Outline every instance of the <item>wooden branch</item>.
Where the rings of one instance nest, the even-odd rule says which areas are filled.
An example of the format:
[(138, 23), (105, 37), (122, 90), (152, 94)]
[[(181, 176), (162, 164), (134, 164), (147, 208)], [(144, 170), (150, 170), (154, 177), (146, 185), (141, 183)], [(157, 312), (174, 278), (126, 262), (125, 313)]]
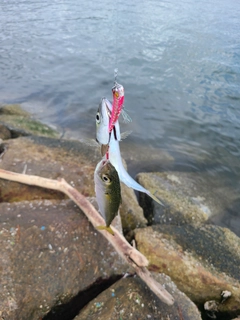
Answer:
[[(129, 264), (133, 267), (138, 275), (159, 298), (160, 300), (169, 305), (173, 305), (174, 301), (173, 297), (157, 282), (153, 278), (147, 268), (148, 262), (147, 258), (137, 250), (129, 244), (126, 240), (115, 228), (111, 226), (114, 232), (114, 236), (104, 230), (98, 230), (112, 245), (121, 257)], [(85, 214), (95, 228), (100, 225), (104, 225), (105, 221), (88, 200), (81, 194), (63, 179), (57, 180), (53, 180), (31, 175), (20, 174), (0, 169), (0, 178), (25, 184), (37, 186), (54, 190), (60, 191), (69, 196)]]

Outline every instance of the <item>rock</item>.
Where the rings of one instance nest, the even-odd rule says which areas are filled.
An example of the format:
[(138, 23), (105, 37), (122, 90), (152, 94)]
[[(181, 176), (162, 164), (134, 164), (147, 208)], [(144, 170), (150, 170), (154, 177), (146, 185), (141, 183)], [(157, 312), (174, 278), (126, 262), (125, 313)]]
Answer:
[[(20, 173), (24, 171), (27, 174), (39, 176), (52, 179), (63, 178), (82, 193), (87, 196), (92, 196), (95, 194), (94, 189), (93, 175), (94, 171), (94, 158), (96, 164), (97, 154), (97, 150), (91, 149), (85, 145), (75, 142), (68, 142), (54, 139), (30, 136), (32, 137), (20, 137), (16, 139), (12, 139), (5, 142), (6, 151), (0, 164), (1, 168), (7, 170)], [(25, 200), (44, 199), (61, 199), (66, 197), (62, 193), (37, 187), (24, 185), (19, 183), (11, 182), (4, 180), (0, 180), (0, 198), (2, 202), (9, 202)]]
[(11, 137), (11, 132), (7, 127), (2, 124), (0, 124), (0, 139), (4, 140), (12, 138)]
[[(233, 233), (227, 229), (211, 225), (204, 225), (200, 227), (189, 225), (176, 226), (174, 225), (158, 225), (135, 231), (135, 237), (137, 248), (141, 252), (149, 259), (150, 263), (149, 268), (154, 271), (163, 272), (170, 276), (180, 290), (186, 294), (193, 301), (202, 308), (205, 301), (216, 300), (219, 304), (219, 312), (235, 315), (240, 312), (240, 239)], [(226, 290), (231, 292), (231, 297), (222, 303), (221, 292)]]
[(23, 110), (19, 104), (11, 104), (7, 105), (1, 105), (0, 108), (0, 113), (1, 117), (5, 115), (18, 116), (24, 117), (26, 118), (30, 117), (30, 115), (27, 111)]
[[(231, 189), (228, 195), (224, 195), (221, 191), (221, 185), (219, 181), (209, 179), (209, 177), (201, 173), (177, 172), (165, 172), (163, 173), (141, 173), (137, 175), (137, 181), (146, 188), (157, 192), (156, 194), (162, 201), (165, 205), (165, 207), (159, 205), (141, 193), (140, 196), (140, 203), (144, 210), (145, 216), (147, 217), (150, 224), (154, 223), (155, 224), (161, 223), (166, 224), (193, 224), (197, 225), (206, 221), (211, 217), (220, 214), (233, 197)], [(218, 194), (222, 194), (221, 198)]]
[(45, 201), (20, 202), (11, 204), (7, 203), (0, 203), (0, 255), (1, 259), (0, 274), (0, 307), (2, 319), (40, 319), (52, 309), (58, 314), (57, 319), (61, 319), (58, 309), (62, 304), (68, 304), (71, 299), (80, 293), (79, 300), (87, 299), (81, 292), (109, 279), (115, 279), (130, 270), (101, 234), (94, 230), (83, 213), (70, 200), (54, 201), (45, 200)]
[[(93, 176), (96, 165), (99, 161), (100, 155), (98, 148), (94, 147), (90, 147), (81, 142), (75, 141), (67, 141), (42, 137), (30, 136), (32, 137), (22, 137), (5, 141), (4, 144), (6, 150), (0, 163), (0, 168), (11, 171), (21, 173), (25, 170), (25, 174), (35, 175), (52, 179), (63, 178), (85, 196), (95, 196)], [(59, 192), (0, 179), (0, 202), (10, 202), (26, 200), (47, 199), (61, 199), (66, 198), (65, 195)], [(138, 227), (147, 225), (141, 208), (138, 204), (133, 190), (123, 186), (122, 189), (122, 204), (120, 207), (120, 212), (125, 233)]]
[(163, 274), (155, 274), (155, 278), (163, 285), (166, 286), (167, 290), (175, 297), (175, 304), (172, 306), (168, 306), (159, 300), (138, 277), (121, 279), (109, 288), (100, 294), (85, 307), (74, 320), (93, 319), (103, 320), (136, 319), (169, 319), (200, 320), (201, 318), (200, 314), (197, 308), (186, 295), (179, 291), (173, 282), (168, 277)]
[[(238, 190), (237, 186), (234, 191), (234, 192), (231, 193), (231, 196), (227, 196), (229, 200), (230, 204), (221, 207), (221, 210), (219, 210), (219, 214), (215, 216), (214, 216), (210, 219), (211, 223), (219, 225), (228, 228), (240, 237), (240, 221), (239, 217), (240, 199)], [(228, 185), (228, 183), (226, 180), (226, 185)], [(236, 195), (233, 193), (237, 193)], [(238, 183), (238, 181), (235, 182)], [(235, 199), (232, 198), (234, 197)]]
[(126, 234), (130, 232), (136, 228), (146, 227), (147, 223), (147, 221), (144, 216), (142, 208), (139, 205), (135, 194), (133, 190), (122, 183), (121, 184), (121, 193), (123, 201), (122, 202), (120, 209), (122, 219), (122, 223), (124, 234)]
[(32, 118), (30, 114), (22, 109), (20, 105), (16, 104), (12, 105), (4, 105), (0, 106), (1, 123), (8, 127), (12, 133), (12, 137), (17, 137), (23, 135), (29, 134), (33, 134), (41, 136), (52, 137), (60, 137), (60, 135), (57, 131), (46, 125)]

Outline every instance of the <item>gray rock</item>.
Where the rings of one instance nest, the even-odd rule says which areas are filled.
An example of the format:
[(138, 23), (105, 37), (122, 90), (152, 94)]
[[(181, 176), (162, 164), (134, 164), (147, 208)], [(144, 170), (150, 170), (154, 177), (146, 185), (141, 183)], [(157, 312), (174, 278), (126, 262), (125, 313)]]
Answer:
[[(97, 150), (94, 150), (80, 143), (68, 142), (55, 139), (31, 136), (32, 137), (22, 137), (5, 141), (6, 151), (0, 164), (1, 168), (7, 170), (20, 173), (24, 172), (29, 175), (37, 175), (46, 178), (54, 179), (63, 178), (82, 193), (87, 196), (94, 196), (94, 186), (93, 179), (94, 165), (97, 161)], [(16, 201), (42, 199), (63, 199), (65, 196), (59, 192), (47, 190), (43, 188), (34, 187), (4, 180), (0, 180), (0, 197), (1, 201)]]
[[(171, 277), (181, 291), (187, 294), (188, 297), (198, 305), (203, 307), (205, 301), (216, 300), (219, 304), (218, 308), (219, 312), (226, 312), (233, 315), (240, 312), (240, 239), (233, 233), (227, 229), (211, 225), (207, 225), (199, 227), (188, 225), (177, 226), (173, 225), (158, 225), (135, 231), (135, 239), (138, 250), (144, 254), (150, 261), (150, 270), (159, 272), (163, 272)], [(222, 303), (221, 292), (226, 290), (231, 292), (231, 297)]]
[(153, 274), (157, 281), (164, 285), (173, 296), (175, 298), (175, 302), (173, 306), (168, 306), (160, 301), (146, 286), (138, 277), (121, 279), (109, 288), (100, 294), (85, 307), (74, 320), (93, 319), (103, 320), (136, 319), (174, 319), (195, 320), (202, 319), (197, 308), (186, 295), (179, 291), (174, 283), (165, 274)]
[(145, 216), (148, 216), (149, 223), (178, 224), (193, 224), (197, 225), (206, 221), (216, 215), (220, 215), (223, 211), (236, 196), (230, 188), (227, 194), (222, 191), (222, 182), (210, 179), (208, 176), (201, 173), (169, 172), (163, 173), (141, 173), (137, 175), (137, 180), (145, 187), (153, 191), (157, 191), (156, 195), (162, 200), (165, 205), (165, 208), (152, 201), (142, 193), (140, 195), (140, 203), (144, 209)]
[(146, 227), (147, 223), (147, 221), (143, 214), (143, 210), (139, 205), (135, 194), (133, 190), (122, 183), (121, 184), (121, 193), (123, 201), (120, 207), (120, 211), (122, 219), (122, 224), (124, 233), (126, 234), (130, 232), (136, 228)]
[(111, 278), (129, 271), (128, 267), (117, 254), (110, 244), (92, 227), (83, 213), (70, 200), (54, 201), (42, 201), (21, 202), (12, 204), (6, 203), (0, 203), (0, 257), (1, 261), (0, 276), (0, 307), (2, 319), (40, 319), (55, 307), (68, 302), (75, 296), (98, 281)]

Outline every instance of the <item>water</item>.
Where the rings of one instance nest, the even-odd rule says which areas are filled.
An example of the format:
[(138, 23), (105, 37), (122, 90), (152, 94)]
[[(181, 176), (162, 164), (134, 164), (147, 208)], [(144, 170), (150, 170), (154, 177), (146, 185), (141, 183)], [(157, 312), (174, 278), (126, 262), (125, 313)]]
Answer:
[[(138, 145), (147, 145), (158, 150), (165, 150), (174, 156), (176, 161), (171, 169), (202, 172), (214, 180), (221, 181), (219, 197), (232, 192), (231, 205), (224, 209), (222, 215), (217, 218), (217, 223), (227, 226), (240, 235), (239, 159), (240, 143), (240, 46), (239, 41), (240, 19), (240, 3), (234, 0), (188, 1), (167, 0), (137, 1), (76, 1), (72, 0), (58, 1), (2, 0), (0, 4), (0, 72), (1, 76), (0, 89), (0, 101), (7, 103), (20, 103), (39, 119), (49, 124), (56, 125), (65, 132), (65, 137), (92, 137), (94, 126), (93, 118), (99, 101), (102, 96), (111, 97), (111, 88), (114, 78), (114, 68), (119, 68), (118, 79), (125, 87), (126, 106), (133, 121), (131, 125), (132, 135), (128, 138), (129, 142)], [(159, 163), (159, 170), (165, 170)], [(140, 146), (137, 152), (141, 153)]]

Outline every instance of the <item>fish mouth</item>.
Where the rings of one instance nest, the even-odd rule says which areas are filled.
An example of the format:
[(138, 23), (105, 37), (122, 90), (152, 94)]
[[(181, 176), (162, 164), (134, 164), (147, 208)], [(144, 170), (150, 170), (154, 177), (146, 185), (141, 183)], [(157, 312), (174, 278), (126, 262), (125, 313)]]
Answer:
[(108, 116), (111, 117), (111, 112), (109, 108), (108, 109), (108, 105), (106, 101), (106, 98), (102, 98), (102, 103), (104, 103), (105, 104)]

